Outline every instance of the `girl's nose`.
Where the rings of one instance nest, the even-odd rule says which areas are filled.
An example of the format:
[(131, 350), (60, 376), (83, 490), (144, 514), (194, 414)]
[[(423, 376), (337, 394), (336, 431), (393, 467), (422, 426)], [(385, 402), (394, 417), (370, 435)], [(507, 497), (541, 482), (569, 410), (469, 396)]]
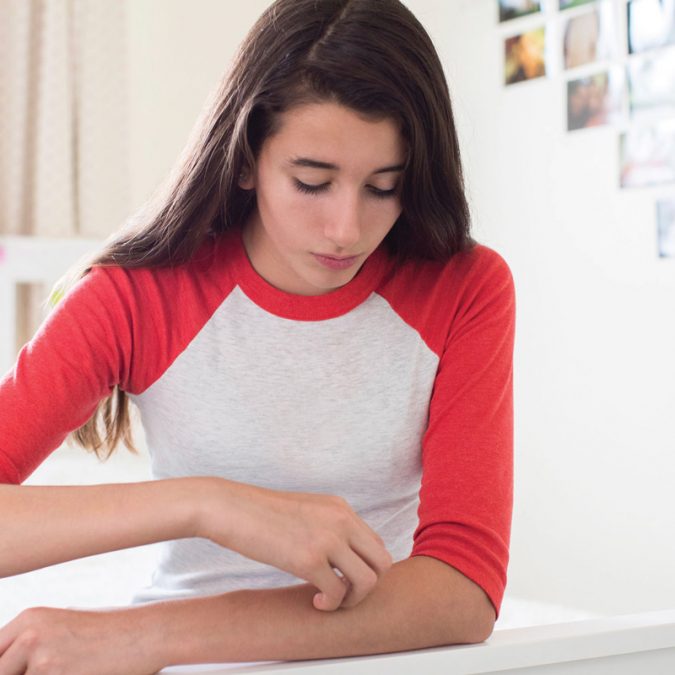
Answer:
[(325, 229), (325, 236), (338, 248), (347, 252), (358, 252), (353, 249), (360, 239), (360, 216), (357, 201), (350, 201), (343, 204), (334, 213), (328, 215), (327, 223)]

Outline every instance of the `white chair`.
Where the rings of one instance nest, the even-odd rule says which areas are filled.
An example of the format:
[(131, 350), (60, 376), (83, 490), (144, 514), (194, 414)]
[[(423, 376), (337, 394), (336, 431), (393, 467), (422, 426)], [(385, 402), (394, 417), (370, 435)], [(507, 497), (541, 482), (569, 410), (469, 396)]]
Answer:
[(40, 283), (50, 287), (76, 262), (83, 256), (92, 252), (101, 247), (102, 241), (93, 239), (66, 239), (20, 236), (0, 236), (0, 377), (13, 366), (16, 356), (17, 328), (17, 285), (27, 283)]

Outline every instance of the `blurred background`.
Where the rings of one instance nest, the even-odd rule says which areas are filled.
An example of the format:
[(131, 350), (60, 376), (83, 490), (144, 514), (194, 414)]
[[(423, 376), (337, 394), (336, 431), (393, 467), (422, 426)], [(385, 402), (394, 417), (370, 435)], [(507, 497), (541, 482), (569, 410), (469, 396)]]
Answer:
[[(667, 130), (675, 115), (668, 101), (655, 106), (663, 140), (646, 146), (630, 139), (657, 123), (640, 118), (626, 74), (642, 63), (629, 45), (630, 14), (657, 17), (654, 31), (666, 37), (646, 45), (662, 62), (671, 56), (669, 14), (653, 14), (670, 0), (602, 0), (595, 2), (464, 0), (405, 0), (435, 41), (447, 74), (457, 122), (476, 237), (503, 254), (513, 272), (517, 289), (515, 501), (507, 598), (537, 605), (541, 610), (521, 623), (675, 607), (675, 491), (672, 486), (675, 476), (675, 257), (668, 243), (675, 197), (675, 147)], [(231, 60), (238, 44), (269, 1), (175, 0), (0, 0), (0, 366), (5, 373), (44, 315), (41, 305), (54, 281), (81, 255), (94, 249), (149, 199), (173, 166), (207, 98)], [(76, 562), (0, 581), (0, 625), (22, 608), (36, 604), (91, 605), (123, 604), (151, 572), (153, 551), (150, 547)], [(149, 476), (145, 451), (137, 458), (122, 450), (105, 465), (80, 450), (61, 448), (31, 477), (29, 483), (75, 483), (141, 480)], [(586, 115), (570, 111), (570, 96), (584, 79), (605, 91), (612, 78), (623, 86)], [(594, 52), (571, 59), (568, 23), (575, 17), (586, 35), (596, 23), (584, 14), (596, 11), (604, 32)], [(621, 177), (632, 161), (663, 169), (630, 187)], [(655, 91), (675, 92), (672, 70), (663, 69)], [(541, 50), (533, 65), (525, 47)], [(633, 160), (625, 150), (637, 146)]]

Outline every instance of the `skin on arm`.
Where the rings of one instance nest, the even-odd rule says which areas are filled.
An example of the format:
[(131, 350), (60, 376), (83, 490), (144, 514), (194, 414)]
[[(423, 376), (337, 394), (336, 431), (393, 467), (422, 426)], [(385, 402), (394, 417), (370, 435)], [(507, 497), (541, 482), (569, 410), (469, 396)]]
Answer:
[(3, 535), (0, 539), (0, 577), (10, 576), (86, 556), (187, 536), (194, 527), (193, 503), (195, 494), (199, 494), (197, 479), (181, 479), (148, 482), (87, 486), (36, 486), (0, 485), (0, 510)]
[[(378, 540), (340, 498), (323, 495), (276, 492), (220, 479), (188, 478), (153, 483), (79, 488), (17, 488), (1, 485), (0, 497), (25, 523), (38, 521), (34, 513), (50, 512), (51, 527), (39, 531), (47, 541), (36, 539), (36, 528), (21, 539), (20, 526), (11, 531), (14, 545), (23, 548), (37, 542), (38, 557), (22, 558), (23, 566), (39, 564), (155, 540), (163, 536), (206, 535), (254, 558), (259, 556), (258, 546), (269, 552), (265, 561), (282, 566), (293, 557), (288, 551), (305, 552), (292, 562), (297, 576), (312, 577), (320, 581), (274, 589), (237, 591), (216, 596), (164, 602), (114, 611), (78, 611), (43, 608), (28, 609), (0, 630), (0, 675), (8, 675), (35, 667), (54, 672), (139, 675), (154, 672), (169, 664), (259, 660), (323, 658), (388, 652), (484, 640), (492, 631), (496, 614), (482, 589), (454, 568), (432, 557), (418, 556), (393, 564)], [(325, 579), (334, 559), (342, 559), (344, 548), (337, 545), (346, 541), (359, 564), (343, 563), (345, 576), (355, 582), (349, 586), (332, 573), (336, 589)], [(186, 516), (177, 516), (173, 506), (182, 502), (199, 506), (185, 509)], [(329, 599), (326, 605), (316, 600), (319, 583)], [(1, 556), (6, 570), (13, 557), (7, 546)], [(75, 544), (60, 543), (60, 538), (77, 540)], [(213, 516), (230, 512), (230, 519)]]
[(372, 590), (381, 575), (391, 567), (392, 560), (381, 539), (341, 498), (322, 494), (277, 491), (218, 478), (193, 477), (117, 485), (66, 487), (33, 487), (0, 485), (0, 512), (3, 516), (0, 549), (0, 575), (7, 576), (85, 556), (171, 539), (203, 537), (252, 559), (271, 565), (312, 583), (321, 591), (315, 600), (317, 609), (327, 610), (357, 604)]
[(157, 613), (152, 622), (158, 632), (156, 645), (169, 645), (169, 658), (175, 663), (264, 660), (286, 660), (339, 657), (401, 651), (442, 645), (479, 642), (488, 638), (494, 626), (495, 613), (492, 605), (482, 589), (455, 569), (434, 558), (418, 556), (396, 563), (363, 602), (353, 608), (341, 608), (333, 612), (319, 612), (312, 607), (313, 588), (306, 584), (276, 589), (239, 591), (215, 597), (196, 599), (146, 609)]
[(143, 675), (173, 664), (269, 660), (298, 660), (394, 652), (436, 646), (484, 641), (493, 630), (495, 611), (484, 592), (460, 572), (436, 559), (420, 555), (394, 564), (364, 601), (354, 607), (328, 612), (317, 610), (311, 603), (316, 589), (307, 584), (271, 589), (237, 591), (217, 596), (157, 603), (128, 609), (100, 612), (80, 612), (35, 608), (24, 613), (0, 631), (0, 675), (19, 672), (29, 663), (44, 662), (72, 675), (96, 672), (100, 675)]

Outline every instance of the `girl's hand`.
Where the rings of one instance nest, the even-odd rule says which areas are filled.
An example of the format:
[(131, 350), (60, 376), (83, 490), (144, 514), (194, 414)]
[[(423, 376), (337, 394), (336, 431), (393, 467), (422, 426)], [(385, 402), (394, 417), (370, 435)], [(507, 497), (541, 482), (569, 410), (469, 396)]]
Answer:
[(0, 675), (148, 675), (155, 673), (163, 667), (158, 658), (152, 656), (145, 640), (148, 626), (140, 625), (141, 614), (133, 610), (91, 611), (80, 611), (44, 608), (33, 608), (23, 612), (0, 630)]
[(380, 536), (367, 525), (342, 498), (323, 494), (276, 491), (242, 483), (213, 479), (212, 485), (215, 489), (209, 491), (199, 521), (197, 534), (250, 558), (274, 566), (309, 582), (320, 590), (313, 599), (314, 608), (328, 611), (357, 605), (372, 591), (379, 579), (391, 566), (393, 561)]

